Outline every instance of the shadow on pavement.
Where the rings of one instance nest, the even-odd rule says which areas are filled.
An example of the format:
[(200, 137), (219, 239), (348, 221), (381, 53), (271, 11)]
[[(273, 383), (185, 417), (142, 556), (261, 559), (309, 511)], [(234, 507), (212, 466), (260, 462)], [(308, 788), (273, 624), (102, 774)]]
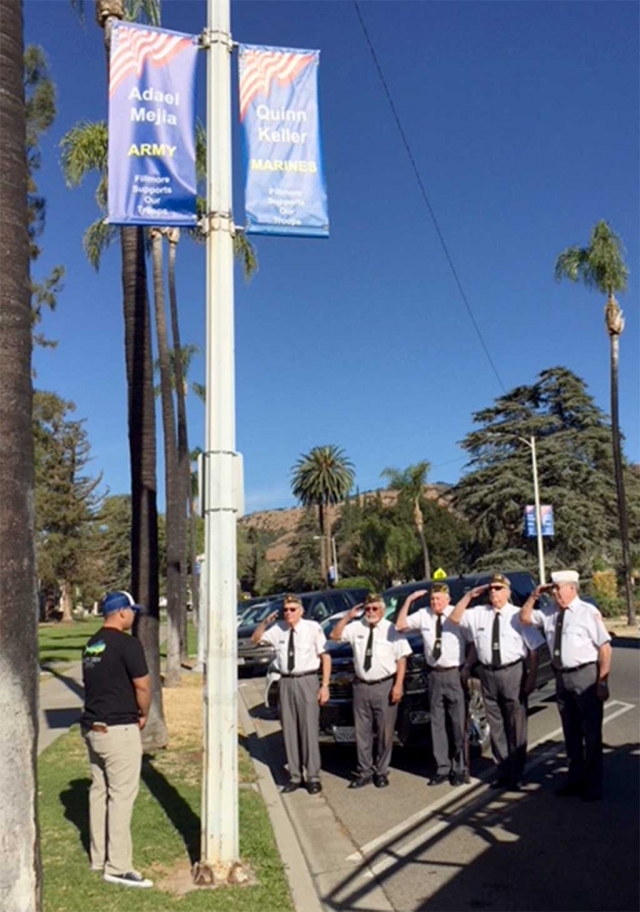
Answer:
[[(454, 799), (429, 820), (386, 842), (368, 857), (368, 866), (377, 866), (377, 882), (392, 896), (402, 895), (402, 908), (416, 910), (489, 910), (523, 912), (533, 910), (627, 912), (639, 909), (640, 898), (637, 860), (640, 852), (638, 806), (640, 788), (638, 744), (627, 743), (605, 753), (605, 800), (588, 804), (577, 798), (557, 798), (552, 791), (563, 781), (557, 756), (546, 756), (531, 772), (529, 789), (522, 793), (490, 793), (482, 785), (470, 791), (465, 809), (456, 808)], [(361, 879), (367, 866), (361, 864), (323, 900), (332, 909), (366, 908), (371, 883)], [(405, 876), (409, 867), (413, 868), (410, 879)]]
[(192, 863), (198, 860), (200, 856), (200, 840), (201, 832), (200, 819), (176, 789), (154, 765), (149, 756), (143, 755), (141, 777), (151, 793), (161, 806), (169, 819), (182, 838)]
[(47, 666), (46, 671), (50, 672), (52, 676), (62, 682), (66, 687), (83, 700), (84, 700), (84, 687), (72, 677), (55, 670), (52, 666)]
[(613, 634), (612, 644), (615, 648), (640, 649), (640, 638), (633, 637), (616, 634)]
[(78, 829), (81, 842), (86, 854), (89, 855), (89, 803), (88, 799), (90, 783), (88, 778), (71, 780), (68, 789), (60, 793), (60, 800), (64, 808), (64, 816)]
[(65, 729), (75, 724), (80, 718), (82, 711), (82, 706), (75, 707), (48, 709), (44, 709), (43, 712), (49, 729)]

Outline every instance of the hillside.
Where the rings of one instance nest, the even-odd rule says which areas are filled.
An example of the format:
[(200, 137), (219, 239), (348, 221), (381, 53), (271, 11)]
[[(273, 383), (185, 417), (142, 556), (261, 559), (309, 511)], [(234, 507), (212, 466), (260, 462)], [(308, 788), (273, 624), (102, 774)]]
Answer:
[[(276, 565), (282, 562), (286, 557), (289, 551), (304, 508), (299, 507), (277, 509), (257, 511), (242, 518), (239, 522), (246, 527), (267, 531), (277, 536), (266, 552), (266, 558), (269, 563)], [(365, 501), (375, 497), (380, 494), (385, 505), (393, 505), (397, 499), (397, 492), (386, 489), (379, 489), (361, 493), (360, 497)], [(449, 486), (441, 483), (425, 485), (425, 497), (429, 499), (438, 499), (445, 504), (447, 500), (446, 496)], [(341, 513), (341, 505), (337, 505), (333, 510), (333, 523), (337, 520)]]

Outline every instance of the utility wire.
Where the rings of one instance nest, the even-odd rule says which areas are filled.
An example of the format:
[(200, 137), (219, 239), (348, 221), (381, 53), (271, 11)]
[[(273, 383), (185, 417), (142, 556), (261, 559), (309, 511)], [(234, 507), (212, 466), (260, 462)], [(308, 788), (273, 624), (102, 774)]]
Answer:
[(459, 277), (445, 240), (418, 169), (415, 159), (392, 97), (380, 63), (362, 15), (359, 0), (354, 0), (354, 5), (368, 46), (406, 151), (427, 208), (463, 301), (486, 356), (503, 392), (507, 391), (487, 346)]

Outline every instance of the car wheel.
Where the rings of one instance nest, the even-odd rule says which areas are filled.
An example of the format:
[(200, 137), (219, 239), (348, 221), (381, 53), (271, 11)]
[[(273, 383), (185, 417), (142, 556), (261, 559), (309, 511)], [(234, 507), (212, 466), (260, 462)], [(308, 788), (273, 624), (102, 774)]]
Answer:
[(470, 698), (468, 710), (469, 747), (471, 752), (477, 755), (481, 754), (490, 741), (490, 728), (480, 688), (480, 682), (473, 680), (470, 683)]

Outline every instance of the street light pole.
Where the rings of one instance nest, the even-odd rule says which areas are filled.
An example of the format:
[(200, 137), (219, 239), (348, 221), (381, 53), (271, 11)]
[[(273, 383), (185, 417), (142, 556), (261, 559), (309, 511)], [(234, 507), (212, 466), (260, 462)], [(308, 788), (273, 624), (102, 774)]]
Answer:
[(538, 476), (537, 466), (536, 443), (536, 438), (531, 436), (529, 442), (521, 438), (530, 447), (532, 456), (532, 466), (534, 490), (534, 502), (539, 568), (539, 581), (542, 586), (546, 583), (545, 574), (545, 567), (544, 550), (542, 532), (542, 523)]
[(235, 451), (234, 300), (233, 277), (231, 151), (231, 69), (230, 0), (207, 0), (208, 24), (205, 45), (208, 49), (207, 72), (207, 212), (204, 228), (206, 237), (206, 448), (204, 464), (205, 564), (205, 602), (201, 609), (207, 613), (205, 655), (203, 783), (201, 809), (201, 859), (193, 874), (198, 884), (212, 884), (227, 880), (237, 867), (239, 855), (237, 736), (236, 531), (237, 500), (235, 482), (238, 455)]

